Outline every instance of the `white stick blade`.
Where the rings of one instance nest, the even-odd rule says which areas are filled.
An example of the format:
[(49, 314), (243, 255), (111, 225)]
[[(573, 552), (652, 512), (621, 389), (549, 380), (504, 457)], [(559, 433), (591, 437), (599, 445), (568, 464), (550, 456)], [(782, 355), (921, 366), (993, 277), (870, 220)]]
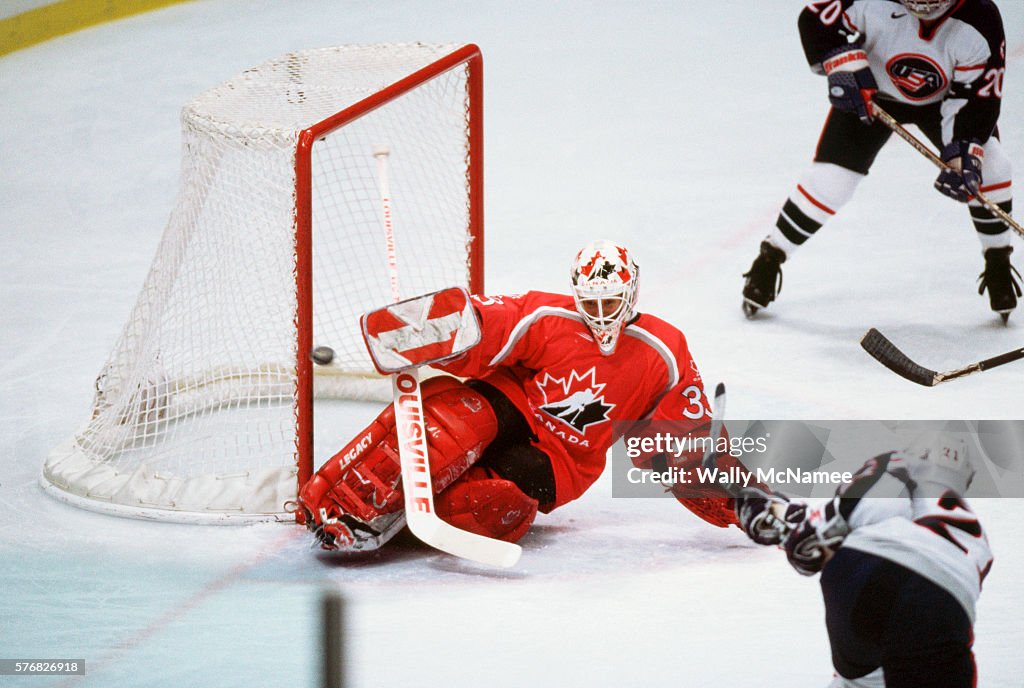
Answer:
[(514, 566), (521, 558), (522, 548), (516, 544), (490, 538), (456, 528), (434, 515), (415, 512), (409, 515), (408, 524), (411, 532), (423, 542), (437, 549), (457, 557), (497, 567), (508, 568)]

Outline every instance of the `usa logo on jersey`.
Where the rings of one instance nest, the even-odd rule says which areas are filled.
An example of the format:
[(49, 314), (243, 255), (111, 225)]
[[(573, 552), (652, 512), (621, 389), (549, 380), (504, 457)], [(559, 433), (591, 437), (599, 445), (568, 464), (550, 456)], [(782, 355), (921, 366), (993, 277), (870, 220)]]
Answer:
[(886, 71), (892, 82), (906, 98), (913, 100), (926, 100), (945, 89), (948, 83), (948, 79), (940, 66), (932, 59), (924, 55), (903, 53), (893, 57), (886, 63)]

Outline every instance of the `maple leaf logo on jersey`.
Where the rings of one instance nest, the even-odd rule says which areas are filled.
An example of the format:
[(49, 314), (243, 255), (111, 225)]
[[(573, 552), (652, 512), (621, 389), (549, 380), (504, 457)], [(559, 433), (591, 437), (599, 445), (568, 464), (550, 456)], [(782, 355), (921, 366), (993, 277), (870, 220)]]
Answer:
[(596, 368), (592, 368), (581, 375), (573, 369), (567, 378), (556, 378), (546, 372), (543, 379), (536, 382), (544, 397), (544, 403), (539, 407), (543, 411), (569, 425), (582, 434), (589, 425), (609, 420), (608, 413), (616, 405), (605, 403), (603, 393), (606, 384), (596, 382)]

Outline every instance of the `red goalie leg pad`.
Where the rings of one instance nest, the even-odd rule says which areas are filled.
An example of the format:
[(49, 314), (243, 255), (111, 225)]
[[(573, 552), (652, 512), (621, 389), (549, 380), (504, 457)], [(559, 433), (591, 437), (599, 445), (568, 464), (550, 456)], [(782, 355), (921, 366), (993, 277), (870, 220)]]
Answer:
[(397, 468), (390, 470), (392, 464), (397, 467), (397, 452), (393, 438), (393, 417), (392, 413), (392, 428), (386, 427), (379, 417), (361, 432), (340, 451), (324, 463), (314, 476), (300, 489), (298, 503), (305, 512), (307, 528), (314, 529), (338, 518), (342, 514), (352, 514), (366, 522), (382, 514), (367, 506), (366, 499), (379, 490), (386, 491), (393, 490), (399, 475)]
[(438, 516), (455, 527), (478, 534), (514, 543), (525, 535), (535, 518), (538, 510), (538, 502), (524, 493), (511, 481), (493, 477), (491, 472), (483, 468), (474, 467), (435, 499), (435, 508)]
[[(311, 528), (343, 513), (351, 515), (366, 523), (382, 515), (399, 511), (405, 502), (399, 479), (401, 475), (393, 405), (389, 405), (372, 423), (322, 466), (300, 492), (299, 502), (312, 519)], [(439, 377), (426, 380), (422, 386), (424, 420), (427, 432), (429, 458), (434, 491), (439, 492), (447, 487), (476, 461), (497, 433), (497, 422), (492, 408), (481, 395), (454, 378)]]

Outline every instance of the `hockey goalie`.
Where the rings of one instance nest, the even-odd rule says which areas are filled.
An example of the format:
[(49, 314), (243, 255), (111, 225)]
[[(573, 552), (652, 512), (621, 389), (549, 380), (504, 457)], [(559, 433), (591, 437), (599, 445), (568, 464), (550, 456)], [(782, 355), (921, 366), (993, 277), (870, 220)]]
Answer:
[[(474, 296), (466, 299), (471, 315), (449, 306), (449, 316), (424, 314), (420, 320), (431, 327), (399, 327), (364, 315), (363, 335), (379, 370), (390, 373), (428, 359), (450, 376), (431, 377), (422, 384), (422, 401), (436, 514), (452, 526), (490, 538), (516, 542), (528, 531), (538, 512), (547, 513), (580, 497), (603, 472), (607, 452), (629, 421), (671, 420), (707, 434), (711, 413), (700, 375), (681, 332), (663, 320), (637, 310), (638, 266), (625, 247), (600, 239), (581, 249), (571, 266), (571, 296), (535, 291), (509, 296)], [(299, 502), (307, 524), (325, 549), (356, 551), (377, 549), (404, 526), (404, 507), (394, 407), (390, 406), (325, 464), (300, 491)], [(709, 485), (701, 491), (674, 492), (681, 503), (709, 523), (722, 528), (737, 523), (729, 498), (718, 486)], [(664, 456), (634, 458), (642, 468), (664, 465)], [(405, 309), (437, 308), (433, 301), (410, 299)], [(455, 337), (464, 339), (459, 356), (444, 358)], [(685, 455), (673, 461), (695, 465), (702, 457)]]

